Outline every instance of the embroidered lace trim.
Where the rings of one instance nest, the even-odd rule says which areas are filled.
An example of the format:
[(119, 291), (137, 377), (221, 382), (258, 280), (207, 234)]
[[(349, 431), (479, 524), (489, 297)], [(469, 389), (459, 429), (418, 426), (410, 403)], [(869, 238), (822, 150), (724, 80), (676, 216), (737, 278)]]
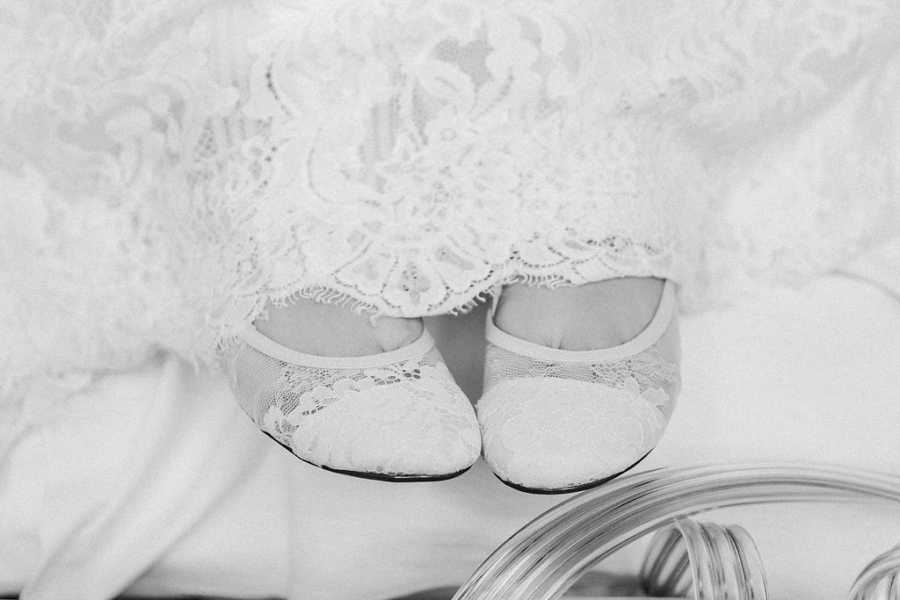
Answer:
[[(6, 343), (0, 353), (0, 371), (6, 382), (31, 374), (128, 365), (162, 346), (197, 362), (210, 361), (241, 327), (263, 315), (265, 304), (303, 295), (379, 314), (413, 316), (467, 310), (493, 286), (518, 279), (545, 285), (572, 285), (619, 275), (652, 275), (682, 281), (688, 306), (702, 306), (718, 293), (720, 281), (742, 292), (745, 280), (801, 280), (856, 255), (884, 222), (897, 190), (898, 5), (888, 0), (826, 0), (798, 5), (776, 1), (630, 2), (463, 0), (248, 0), (240, 3), (205, 0), (7, 0), (0, 11), (0, 310)], [(857, 101), (866, 120), (824, 116), (817, 130), (770, 151), (787, 130), (846, 102)]]
[(484, 387), (486, 391), (501, 381), (513, 378), (549, 378), (570, 379), (599, 384), (618, 389), (625, 389), (631, 379), (642, 393), (650, 389), (659, 389), (669, 392), (676, 392), (680, 387), (680, 371), (677, 363), (666, 358), (656, 345), (631, 357), (619, 360), (592, 363), (586, 362), (558, 362), (538, 360), (514, 353), (489, 343), (486, 348), (485, 380)]

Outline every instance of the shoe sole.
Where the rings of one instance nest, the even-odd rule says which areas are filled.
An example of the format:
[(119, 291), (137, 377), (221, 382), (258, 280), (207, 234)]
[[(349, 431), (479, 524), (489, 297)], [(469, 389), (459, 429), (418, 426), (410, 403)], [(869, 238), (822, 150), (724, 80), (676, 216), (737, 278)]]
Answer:
[(599, 480), (596, 480), (583, 484), (566, 488), (532, 488), (513, 483), (505, 480), (495, 473), (494, 474), (497, 479), (506, 485), (518, 491), (526, 493), (544, 495), (567, 494), (584, 491), (599, 486), (628, 472), (644, 460), (652, 451), (652, 449), (634, 463), (625, 469), (617, 473)]
[(449, 480), (459, 476), (470, 470), (471, 466), (454, 473), (439, 475), (391, 475), (374, 472), (356, 471), (339, 469), (317, 464), (310, 461), (299, 456), (292, 451), (290, 447), (275, 438), (267, 432), (263, 431), (263, 433), (281, 447), (291, 454), (291, 456), (311, 466), (334, 473), (349, 476), (365, 479), (388, 482), (404, 483), (407, 482), (433, 482)]

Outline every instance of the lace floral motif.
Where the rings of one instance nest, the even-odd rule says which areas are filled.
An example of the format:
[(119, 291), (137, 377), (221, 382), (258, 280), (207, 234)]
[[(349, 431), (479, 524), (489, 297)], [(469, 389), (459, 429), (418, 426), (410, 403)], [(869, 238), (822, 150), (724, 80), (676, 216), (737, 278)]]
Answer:
[[(258, 53), (244, 113), (273, 124), (259, 145), (270, 150), (264, 184), (267, 203), (255, 205), (253, 218), (264, 232), (258, 239), (274, 249), (260, 248), (258, 255), (269, 257), (275, 248), (302, 248), (303, 265), (266, 272), (273, 294), (315, 283), (327, 286), (388, 314), (413, 316), (458, 310), (497, 282), (518, 277), (558, 283), (582, 282), (597, 274), (659, 269), (671, 262), (673, 239), (655, 177), (637, 177), (636, 162), (651, 161), (666, 137), (655, 122), (606, 122), (599, 113), (577, 110), (591, 65), (567, 54), (582, 54), (585, 33), (576, 13), (557, 3), (348, 3), (329, 15), (312, 15), (300, 2), (293, 11), (271, 13), (262, 34), (251, 37), (250, 48)], [(301, 207), (291, 199), (309, 198)], [(329, 113), (311, 122), (326, 106)], [(323, 72), (319, 64), (335, 65)]]
[(538, 360), (509, 351), (489, 342), (486, 349), (485, 389), (488, 389), (501, 380), (520, 377), (533, 378), (555, 378), (572, 379), (599, 384), (623, 390), (632, 381), (641, 392), (656, 388), (676, 389), (680, 387), (680, 371), (677, 364), (666, 358), (656, 346), (624, 359), (604, 362), (557, 362)]
[(615, 475), (637, 462), (655, 446), (663, 434), (671, 407), (670, 396), (661, 388), (640, 389), (635, 377), (627, 377), (619, 388), (600, 387), (579, 379), (551, 377), (508, 377), (488, 388), (478, 404), (478, 419), (482, 429), (484, 456), (493, 469), (502, 479), (528, 487), (543, 489), (562, 489)]
[[(476, 459), (480, 449), (477, 424), (469, 401), (456, 385), (435, 347), (419, 357), (379, 367), (353, 369), (337, 368), (316, 368), (288, 363), (269, 357), (242, 343), (230, 346), (223, 356), (235, 396), (245, 411), (259, 427), (301, 457), (317, 464), (366, 471), (394, 467), (396, 472), (415, 470), (415, 466), (400, 467), (399, 461), (417, 460), (424, 472), (452, 472), (467, 468)], [(450, 463), (450, 467), (442, 471), (440, 466)]]
[[(256, 398), (257, 402), (246, 405), (248, 412), (255, 421), (262, 423), (278, 423), (289, 434), (294, 432), (303, 419), (326, 409), (334, 403), (343, 400), (351, 401), (355, 395), (376, 386), (399, 385), (412, 382), (417, 390), (433, 390), (439, 394), (453, 394), (453, 388), (447, 384), (447, 373), (436, 352), (432, 351), (424, 357), (382, 367), (361, 369), (327, 369), (280, 363), (277, 375), (270, 381), (266, 381), (266, 393), (240, 394), (241, 399)], [(234, 381), (238, 388), (247, 383)], [(289, 438), (284, 442), (290, 445)]]
[[(630, 354), (623, 351), (588, 360), (554, 359), (541, 349), (526, 348), (531, 355), (519, 354), (511, 340), (499, 337), (488, 322), (484, 392), (477, 405), (478, 420), (482, 430), (484, 457), (501, 479), (531, 488), (563, 490), (616, 475), (633, 465), (654, 448), (664, 433), (681, 387), (677, 322), (671, 320), (658, 339), (648, 347)], [(674, 311), (674, 306), (663, 310)]]
[[(562, 0), (246, 0), (225, 3), (212, 0), (10, 0), (0, 10), (0, 206), (0, 316), (10, 343), (0, 356), (4, 379), (55, 370), (124, 366), (163, 346), (197, 360), (213, 360), (219, 344), (263, 313), (265, 305), (301, 295), (380, 314), (415, 316), (465, 310), (496, 285), (515, 280), (568, 286), (620, 275), (652, 275), (679, 280), (696, 307), (713, 295), (710, 282), (777, 271), (786, 278), (802, 279), (846, 259), (864, 247), (895, 195), (897, 68), (896, 4), (885, 0), (659, 2)], [(853, 96), (862, 99), (870, 131), (827, 126), (773, 152), (785, 130)], [(764, 230), (740, 219), (764, 194), (776, 205)], [(849, 121), (836, 113), (830, 126)]]
[(214, 250), (225, 241), (215, 230), (215, 212), (186, 196), (182, 170), (187, 142), (194, 134), (197, 115), (217, 114), (235, 94), (215, 82), (189, 23), (205, 2), (114, 2), (13, 1), (0, 8), (0, 49), (0, 208), (5, 216), (0, 221), (0, 322), (8, 342), (0, 352), (0, 381), (41, 373), (127, 367), (162, 345), (193, 358), (201, 355), (210, 305), (205, 296), (224, 292), (208, 275), (223, 272)]
[[(727, 5), (731, 19), (721, 24), (721, 6), (689, 2), (659, 10), (659, 6), (535, 0), (515, 2), (340, 2), (331, 11), (304, 2), (256, 3), (262, 23), (247, 33), (247, 47), (254, 60), (242, 114), (265, 124), (251, 143), (260, 166), (246, 188), (260, 195), (248, 204), (247, 223), (260, 232), (252, 240), (257, 276), (242, 298), (257, 298), (250, 315), (261, 310), (259, 302), (295, 294), (349, 300), (358, 308), (391, 315), (414, 316), (466, 310), (495, 284), (516, 280), (563, 286), (622, 275), (653, 275), (685, 280), (702, 255), (692, 231), (719, 193), (699, 153), (687, 144), (693, 128), (719, 133), (767, 118), (789, 119), (824, 96), (835, 78), (850, 75), (876, 43), (888, 6), (867, 0), (792, 10), (780, 3)], [(830, 34), (825, 22), (853, 24)], [(781, 27), (766, 39), (773, 22)], [(668, 33), (653, 40), (647, 32)]]

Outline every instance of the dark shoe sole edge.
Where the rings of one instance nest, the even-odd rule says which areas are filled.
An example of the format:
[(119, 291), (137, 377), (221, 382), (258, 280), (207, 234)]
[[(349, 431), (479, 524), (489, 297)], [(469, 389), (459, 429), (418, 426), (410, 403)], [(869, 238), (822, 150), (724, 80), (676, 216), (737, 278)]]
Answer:
[(295, 458), (311, 466), (334, 473), (349, 476), (365, 479), (388, 482), (404, 483), (411, 482), (433, 482), (449, 480), (462, 475), (470, 469), (471, 465), (459, 471), (448, 474), (434, 475), (392, 475), (374, 472), (356, 471), (339, 469), (317, 464), (301, 457), (292, 451), (290, 447), (278, 440), (268, 432), (261, 431), (268, 437), (288, 452)]
[(513, 483), (505, 480), (494, 472), (495, 477), (504, 484), (518, 491), (531, 494), (548, 495), (570, 494), (587, 490), (601, 485), (626, 473), (635, 467), (645, 459), (652, 451), (652, 449), (644, 455), (626, 469), (602, 479), (596, 480), (566, 488), (533, 488)]

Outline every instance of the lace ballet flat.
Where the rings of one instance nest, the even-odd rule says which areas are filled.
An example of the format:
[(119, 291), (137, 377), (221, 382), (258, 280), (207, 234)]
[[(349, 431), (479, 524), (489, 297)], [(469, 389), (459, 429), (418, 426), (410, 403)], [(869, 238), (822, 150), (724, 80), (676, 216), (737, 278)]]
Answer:
[(533, 493), (569, 493), (591, 488), (624, 473), (645, 458), (662, 437), (680, 388), (680, 348), (674, 283), (667, 279), (655, 313), (647, 327), (633, 339), (616, 347), (583, 351), (572, 351), (550, 348), (511, 335), (499, 329), (494, 322), (498, 296), (494, 294), (486, 322), (485, 390), (476, 407), (482, 434), (483, 456), (498, 478), (515, 489)]
[(466, 471), (479, 457), (481, 447), (479, 429), (471, 403), (456, 384), (426, 329), (416, 341), (393, 351), (356, 357), (325, 357), (297, 352), (272, 340), (249, 324), (236, 342), (222, 354), (233, 391), (243, 409), (263, 432), (307, 463), (342, 474), (389, 481), (432, 481), (452, 478)]

